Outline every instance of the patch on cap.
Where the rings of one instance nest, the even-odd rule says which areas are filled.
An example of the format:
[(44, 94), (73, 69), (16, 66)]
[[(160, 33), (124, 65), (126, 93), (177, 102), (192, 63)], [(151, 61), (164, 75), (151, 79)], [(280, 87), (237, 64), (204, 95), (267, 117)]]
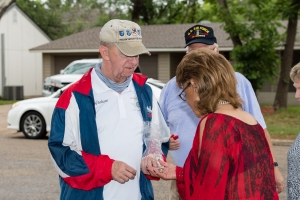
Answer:
[(210, 27), (205, 26), (201, 25), (195, 25), (187, 30), (185, 33), (185, 37), (186, 45), (185, 47), (193, 43), (202, 43), (206, 44), (211, 45), (218, 42), (217, 41), (216, 38), (215, 38), (213, 29)]
[(102, 28), (100, 32), (100, 40), (109, 43), (114, 43), (120, 51), (124, 54), (128, 56), (134, 56), (145, 53), (150, 54), (146, 49), (142, 42), (142, 38), (141, 29), (139, 25), (131, 21), (125, 20), (114, 19), (109, 21), (102, 27)]

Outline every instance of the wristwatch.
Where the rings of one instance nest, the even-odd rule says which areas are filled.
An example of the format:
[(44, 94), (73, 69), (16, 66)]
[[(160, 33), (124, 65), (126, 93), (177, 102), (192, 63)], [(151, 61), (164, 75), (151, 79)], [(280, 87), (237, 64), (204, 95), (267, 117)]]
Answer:
[(274, 167), (277, 167), (278, 165), (278, 163), (276, 162), (274, 162)]

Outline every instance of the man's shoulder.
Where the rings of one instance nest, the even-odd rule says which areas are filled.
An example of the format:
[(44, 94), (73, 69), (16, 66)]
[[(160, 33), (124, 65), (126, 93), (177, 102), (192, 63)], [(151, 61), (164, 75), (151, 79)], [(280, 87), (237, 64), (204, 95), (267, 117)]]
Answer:
[(176, 76), (174, 77), (168, 81), (164, 87), (169, 89), (176, 88), (177, 88)]
[(235, 72), (235, 75), (237, 79), (242, 79), (240, 80), (246, 79), (247, 81), (247, 79), (244, 75), (239, 72)]
[(242, 74), (238, 72), (235, 72), (235, 74), (238, 84), (242, 84), (240, 83), (246, 84), (250, 84), (250, 81)]

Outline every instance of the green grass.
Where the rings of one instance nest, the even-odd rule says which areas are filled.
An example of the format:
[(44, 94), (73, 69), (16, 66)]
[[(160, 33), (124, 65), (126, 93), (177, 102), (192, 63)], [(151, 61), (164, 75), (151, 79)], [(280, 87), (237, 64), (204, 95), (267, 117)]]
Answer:
[(0, 105), (3, 105), (12, 104), (18, 101), (12, 100), (6, 100), (0, 99)]
[(264, 118), (266, 122), (267, 126), (267, 128), (270, 134), (272, 139), (295, 139), (300, 132), (300, 106), (288, 106), (288, 107), (287, 111), (283, 110), (280, 110), (276, 112), (274, 112), (270, 114), (264, 114)]
[[(280, 110), (276, 112), (271, 112), (271, 114), (268, 114), (270, 111), (271, 106), (262, 106), (263, 113), (264, 113), (264, 118), (266, 122), (267, 126), (267, 128), (270, 134), (272, 139), (290, 139), (294, 140), (300, 132), (300, 106), (288, 106), (288, 107), (287, 111), (283, 110)], [(10, 100), (6, 100), (0, 99), (0, 105), (3, 105), (12, 104), (18, 101)], [(269, 110), (269, 112), (265, 112), (264, 111)]]

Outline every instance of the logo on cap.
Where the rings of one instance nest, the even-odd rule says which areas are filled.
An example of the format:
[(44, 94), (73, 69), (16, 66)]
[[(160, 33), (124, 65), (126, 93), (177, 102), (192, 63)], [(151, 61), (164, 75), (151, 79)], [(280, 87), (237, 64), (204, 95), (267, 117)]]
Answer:
[(215, 38), (213, 29), (210, 27), (202, 25), (195, 25), (187, 30), (185, 33), (185, 37), (186, 45), (185, 47), (190, 45), (194, 43), (202, 43), (206, 44), (211, 45), (218, 42), (217, 41), (216, 38)]
[(188, 31), (188, 33), (187, 34), (189, 38), (202, 37), (206, 37), (208, 36), (210, 31), (206, 28), (202, 26), (196, 26), (192, 28)]
[(137, 28), (132, 27), (131, 29), (126, 30), (127, 37), (128, 36), (140, 36), (140, 30), (135, 29)]

